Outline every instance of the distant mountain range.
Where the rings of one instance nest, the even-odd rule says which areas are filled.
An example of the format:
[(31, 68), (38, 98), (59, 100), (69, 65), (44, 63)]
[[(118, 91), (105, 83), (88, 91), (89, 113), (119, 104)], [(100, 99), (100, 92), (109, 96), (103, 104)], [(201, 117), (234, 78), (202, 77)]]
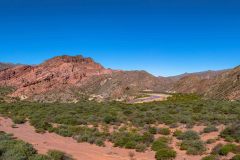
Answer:
[(154, 92), (187, 93), (195, 93), (200, 94), (208, 98), (212, 98), (232, 100), (240, 100), (240, 66), (232, 69), (219, 71), (210, 71), (186, 74), (170, 77), (156, 77), (144, 71), (124, 71), (107, 69), (90, 58), (85, 58), (81, 56), (59, 56), (48, 60), (41, 64), (35, 66), (25, 65), (17, 65), (0, 63), (0, 86), (10, 86), (15, 88), (15, 91), (8, 96), (17, 97), (21, 99), (25, 99), (44, 102), (62, 101), (63, 102), (75, 102), (81, 99), (83, 96), (91, 98), (122, 100), (130, 100), (139, 95), (139, 93), (146, 90)]

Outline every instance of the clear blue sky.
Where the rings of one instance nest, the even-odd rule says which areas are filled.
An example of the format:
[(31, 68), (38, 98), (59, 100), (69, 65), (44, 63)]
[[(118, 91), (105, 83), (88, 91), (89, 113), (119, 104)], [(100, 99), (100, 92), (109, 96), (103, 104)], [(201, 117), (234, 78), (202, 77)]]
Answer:
[(108, 68), (129, 70), (136, 69), (146, 70), (155, 75), (164, 75), (162, 76), (174, 75), (186, 72), (193, 72), (206, 70), (210, 69), (215, 70), (234, 67), (240, 64), (240, 0), (0, 0), (0, 61), (5, 62), (9, 62), (31, 64), (37, 64), (47, 59), (57, 55), (67, 54), (71, 55), (82, 54), (93, 58)]

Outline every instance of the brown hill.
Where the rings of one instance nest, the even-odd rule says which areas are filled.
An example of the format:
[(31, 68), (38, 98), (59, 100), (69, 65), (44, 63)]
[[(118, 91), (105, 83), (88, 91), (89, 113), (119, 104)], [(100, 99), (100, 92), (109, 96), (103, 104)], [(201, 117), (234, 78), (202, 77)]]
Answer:
[(16, 90), (8, 96), (38, 101), (50, 102), (55, 101), (69, 102), (76, 101), (85, 96), (90, 96), (91, 98), (110, 99), (124, 100), (131, 99), (139, 94), (139, 92), (146, 90), (150, 90), (154, 92), (169, 92), (192, 93), (196, 93), (204, 95), (208, 97), (227, 99), (233, 100), (240, 99), (239, 86), (240, 72), (239, 74), (240, 66), (230, 70), (201, 72), (197, 73), (186, 73), (178, 76), (170, 77), (156, 77), (144, 71), (115, 71), (110, 69), (106, 69), (102, 66), (94, 61), (90, 58), (85, 58), (81, 56), (58, 56), (36, 66), (22, 65), (13, 66), (9, 65), (1, 67), (5, 69), (0, 70), (0, 86), (10, 86), (15, 88)]
[[(62, 98), (63, 100), (72, 99), (75, 97), (70, 94), (65, 94), (68, 92), (69, 88), (73, 87), (77, 88), (90, 77), (96, 75), (108, 74), (113, 71), (106, 69), (99, 64), (95, 63), (92, 59), (88, 58), (84, 58), (81, 56), (69, 57), (71, 56), (60, 56), (54, 58), (47, 61), (42, 64), (35, 66), (27, 66), (25, 65), (21, 66), (17, 66), (0, 72), (0, 85), (8, 86), (12, 86), (16, 88), (16, 91), (10, 96), (17, 97), (21, 97), (21, 99), (29, 98), (38, 100), (38, 95), (45, 95), (46, 100), (47, 99), (52, 97), (47, 97), (49, 93), (56, 94), (55, 98)], [(63, 92), (57, 92), (61, 90)]]
[(150, 89), (157, 91), (162, 90), (159, 79), (144, 71), (115, 71), (107, 69), (95, 62), (90, 58), (84, 58), (81, 56), (60, 56), (51, 59), (37, 66), (31, 66), (23, 65), (14, 67), (1, 71), (0, 72), (0, 86), (11, 86), (16, 88), (16, 91), (11, 94), (12, 97), (19, 97), (22, 99), (27, 99), (39, 101), (76, 101), (83, 95), (93, 95), (106, 99), (127, 99), (131, 96), (142, 90)]
[(223, 70), (221, 71), (210, 71), (194, 73), (186, 73), (178, 76), (170, 77), (168, 78), (174, 79), (175, 82), (171, 90), (174, 90), (175, 92), (186, 93), (196, 93), (203, 94), (208, 90), (210, 86), (214, 84), (214, 82), (213, 80), (218, 76), (227, 71), (228, 70)]
[(156, 77), (144, 71), (119, 71), (111, 74), (98, 76), (94, 76), (81, 87), (83, 91), (87, 91), (87, 93), (100, 95), (104, 98), (125, 99), (131, 99), (131, 96), (135, 96), (140, 92), (146, 90), (151, 90), (157, 92), (165, 90), (160, 80)]
[(207, 96), (219, 99), (238, 100), (240, 100), (240, 66), (237, 67), (231, 70), (224, 72), (215, 78), (213, 84), (210, 88), (206, 93), (205, 96)]
[(181, 78), (175, 82), (173, 86), (170, 90), (175, 92), (182, 93), (195, 93), (203, 95), (210, 98), (224, 99), (233, 100), (240, 100), (240, 67), (238, 67), (229, 70), (215, 71), (200, 72), (198, 73), (186, 74), (185, 76), (181, 76)]
[(18, 66), (16, 64), (6, 63), (0, 63), (0, 71), (10, 68), (15, 67), (13, 66)]

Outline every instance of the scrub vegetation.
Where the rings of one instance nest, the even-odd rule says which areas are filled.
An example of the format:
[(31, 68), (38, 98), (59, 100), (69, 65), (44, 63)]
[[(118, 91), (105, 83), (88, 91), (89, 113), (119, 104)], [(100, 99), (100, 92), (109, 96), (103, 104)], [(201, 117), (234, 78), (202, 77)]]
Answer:
[[(186, 150), (187, 154), (194, 155), (200, 155), (204, 154), (207, 148), (205, 142), (202, 141), (199, 134), (191, 129), (192, 126), (201, 124), (206, 126), (201, 133), (211, 133), (219, 130), (215, 126), (222, 124), (228, 127), (221, 133), (221, 137), (232, 142), (239, 142), (239, 137), (240, 129), (239, 125), (240, 119), (240, 102), (236, 101), (234, 102), (204, 99), (194, 94), (175, 94), (166, 101), (138, 104), (127, 104), (119, 102), (99, 102), (83, 100), (77, 103), (41, 103), (21, 101), (10, 103), (0, 102), (0, 113), (5, 116), (12, 118), (14, 122), (18, 124), (23, 123), (27, 120), (36, 128), (36, 131), (42, 133), (47, 131), (56, 133), (62, 136), (68, 137), (72, 137), (79, 142), (86, 142), (100, 146), (104, 146), (106, 141), (112, 142), (114, 146), (123, 148), (134, 149), (139, 152), (143, 152), (147, 150), (155, 150), (157, 160), (174, 159), (177, 153), (170, 147), (171, 137), (176, 137), (180, 142), (180, 149)], [(171, 133), (171, 129), (183, 124), (189, 128), (186, 132), (177, 129)], [(166, 138), (154, 138), (154, 135), (159, 135)], [(216, 156), (209, 156), (204, 159), (212, 159)], [(168, 126), (169, 127), (159, 127), (160, 124)], [(221, 155), (226, 153), (221, 151), (217, 154)]]
[(29, 144), (19, 140), (14, 139), (12, 136), (3, 132), (0, 132), (0, 159), (3, 160), (72, 160), (71, 158), (65, 155), (65, 153), (58, 151), (50, 151), (46, 154), (48, 155), (42, 155), (38, 154), (36, 150), (34, 149), (32, 145)]

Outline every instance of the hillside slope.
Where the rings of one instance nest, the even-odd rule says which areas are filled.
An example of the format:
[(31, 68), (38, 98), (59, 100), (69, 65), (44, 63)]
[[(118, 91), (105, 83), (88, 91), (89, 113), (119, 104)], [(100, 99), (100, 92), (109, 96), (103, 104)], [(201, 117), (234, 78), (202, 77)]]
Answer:
[(219, 76), (215, 78), (213, 84), (210, 88), (206, 93), (205, 95), (214, 98), (221, 99), (236, 100), (240, 100), (240, 66), (237, 67), (224, 73), (223, 73)]
[(12, 87), (15, 89), (13, 93), (9, 94), (10, 97), (18, 97), (23, 100), (25, 99), (44, 102), (51, 102), (55, 101), (68, 102), (76, 102), (84, 97), (93, 99), (95, 98), (103, 100), (105, 99), (124, 100), (130, 100), (139, 95), (139, 93), (145, 90), (157, 92), (196, 93), (207, 97), (208, 98), (217, 98), (233, 100), (240, 100), (240, 66), (230, 70), (214, 71), (210, 71), (195, 73), (186, 73), (181, 75), (170, 77), (156, 77), (144, 71), (123, 71), (107, 69), (95, 62), (90, 58), (85, 58), (81, 56), (59, 56), (48, 60), (41, 64), (36, 66), (24, 65), (13, 65), (1, 64), (0, 77), (0, 87)]
[(64, 101), (76, 101), (83, 95), (90, 95), (94, 94), (104, 98), (105, 99), (127, 99), (131, 95), (133, 95), (137, 92), (146, 89), (156, 89), (159, 84), (158, 78), (144, 71), (115, 71), (110, 69), (106, 69), (102, 66), (94, 61), (90, 58), (85, 58), (81, 56), (57, 56), (37, 66), (29, 66), (25, 65), (13, 67), (0, 72), (0, 86), (11, 86), (17, 89), (9, 96), (16, 97), (20, 97), (20, 99), (26, 99), (38, 101)]
[(179, 93), (196, 93), (202, 95), (203, 95), (208, 98), (224, 99), (231, 100), (240, 100), (240, 67), (235, 67), (237, 68), (227, 70), (217, 71), (211, 71), (188, 74), (182, 77), (174, 83), (172, 88), (169, 90)]
[(0, 71), (10, 68), (15, 67), (13, 66), (17, 66), (17, 65), (9, 63), (1, 63), (0, 61)]

